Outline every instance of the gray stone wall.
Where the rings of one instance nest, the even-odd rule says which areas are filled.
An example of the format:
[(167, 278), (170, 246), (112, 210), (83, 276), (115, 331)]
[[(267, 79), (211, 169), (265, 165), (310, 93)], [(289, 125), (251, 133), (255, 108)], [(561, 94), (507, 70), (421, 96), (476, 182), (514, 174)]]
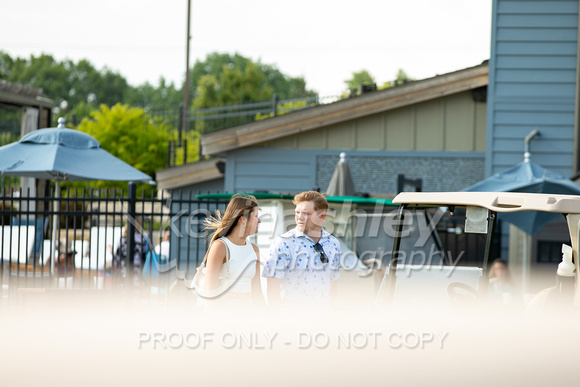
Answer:
[[(485, 167), (484, 158), (466, 157), (422, 157), (404, 156), (400, 157), (392, 156), (347, 156), (347, 160), (357, 192), (376, 193), (396, 193), (397, 175), (402, 173), (408, 178), (412, 179), (423, 178), (423, 191), (439, 192), (446, 191), (459, 191), (483, 179)], [(318, 155), (317, 160), (316, 184), (323, 192), (327, 188), (339, 157), (334, 156)]]

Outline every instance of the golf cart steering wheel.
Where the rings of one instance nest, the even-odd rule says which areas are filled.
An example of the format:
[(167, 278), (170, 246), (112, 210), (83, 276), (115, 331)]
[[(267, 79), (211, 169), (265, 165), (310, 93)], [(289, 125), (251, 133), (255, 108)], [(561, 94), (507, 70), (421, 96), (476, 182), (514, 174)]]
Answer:
[(447, 293), (449, 297), (452, 304), (460, 307), (477, 305), (478, 306), (484, 306), (485, 300), (482, 294), (472, 287), (464, 283), (458, 282), (453, 282), (448, 284), (447, 289)]

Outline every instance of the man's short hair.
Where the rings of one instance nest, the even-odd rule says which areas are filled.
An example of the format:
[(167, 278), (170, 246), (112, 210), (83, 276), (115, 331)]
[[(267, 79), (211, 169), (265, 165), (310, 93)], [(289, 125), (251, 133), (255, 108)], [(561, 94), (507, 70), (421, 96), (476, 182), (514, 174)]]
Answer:
[(328, 208), (328, 203), (325, 197), (320, 193), (316, 191), (307, 191), (296, 195), (293, 200), (293, 205), (297, 205), (302, 202), (309, 201), (314, 203), (314, 207), (315, 211), (326, 211)]

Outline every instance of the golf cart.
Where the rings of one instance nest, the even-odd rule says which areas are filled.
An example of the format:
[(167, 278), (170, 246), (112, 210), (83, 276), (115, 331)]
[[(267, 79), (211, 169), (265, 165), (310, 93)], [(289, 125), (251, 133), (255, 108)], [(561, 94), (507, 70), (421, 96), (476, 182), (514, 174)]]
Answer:
[[(498, 213), (513, 213), (525, 211), (537, 211), (555, 213), (561, 213), (567, 220), (572, 246), (563, 245), (563, 260), (555, 270), (556, 286), (540, 293), (528, 306), (542, 302), (552, 297), (569, 301), (569, 306), (572, 306), (574, 297), (576, 306), (580, 300), (577, 290), (575, 273), (579, 267), (578, 257), (579, 249), (578, 237), (580, 216), (580, 196), (522, 193), (486, 192), (440, 192), (434, 193), (412, 192), (403, 192), (396, 196), (392, 203), (399, 205), (393, 248), (389, 267), (383, 277), (380, 290), (376, 302), (390, 307), (397, 304), (399, 298), (406, 298), (405, 286), (412, 282), (415, 288), (421, 284), (417, 278), (409, 278), (408, 273), (421, 273), (424, 277), (433, 278), (432, 283), (421, 289), (424, 300), (425, 290), (429, 290), (427, 296), (440, 293), (444, 288), (452, 304), (463, 298), (467, 295), (480, 302), (485, 302), (488, 280), (487, 276), (488, 264), (492, 258), (492, 250)], [(454, 272), (453, 276), (446, 276), (435, 273), (433, 267), (419, 268), (410, 268), (398, 262), (400, 257), (404, 252), (401, 248), (401, 240), (405, 232), (405, 219), (409, 210), (431, 208), (442, 209), (451, 213), (459, 209), (465, 209), (465, 232), (487, 234), (482, 268), (461, 268), (463, 273)]]

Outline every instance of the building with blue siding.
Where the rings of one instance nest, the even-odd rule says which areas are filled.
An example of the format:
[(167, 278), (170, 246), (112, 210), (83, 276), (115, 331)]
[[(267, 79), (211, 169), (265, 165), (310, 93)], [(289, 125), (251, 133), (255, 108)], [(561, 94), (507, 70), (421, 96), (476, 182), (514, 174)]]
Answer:
[(486, 136), (486, 106), (485, 97), (489, 66), (485, 63), (474, 67), (384, 90), (370, 92), (356, 97), (202, 135), (202, 152), (211, 159), (200, 162), (159, 171), (157, 177), (160, 189), (200, 192), (212, 191), (294, 193), (313, 189), (326, 190), (340, 153), (346, 152), (357, 192), (393, 197), (396, 193), (397, 174), (402, 174), (413, 179), (422, 178), (424, 191), (460, 190), (484, 178)]
[(566, 176), (571, 176), (577, 171), (577, 99), (578, 89), (577, 85), (578, 19), (579, 0), (549, 1), (514, 1), (494, 0), (492, 22), (491, 51), (489, 70), (486, 169), (487, 176), (515, 165), (523, 159), (524, 146), (523, 138), (534, 129), (540, 130), (540, 136), (531, 143), (532, 160), (544, 167)]
[[(578, 38), (579, 0), (549, 1), (493, 0), (491, 48), (488, 93), (485, 170), (487, 176), (511, 167), (524, 159), (524, 137), (536, 128), (541, 134), (530, 143), (532, 160), (544, 167), (569, 178), (578, 172)], [(515, 227), (504, 224), (502, 228), (502, 256), (508, 259), (517, 279), (525, 283), (532, 273), (541, 273), (544, 268), (549, 270), (560, 258), (560, 243), (569, 243), (565, 227), (561, 224), (552, 224), (533, 237), (528, 236)]]
[[(346, 152), (356, 191), (381, 196), (392, 196), (396, 194), (398, 173), (413, 179), (422, 178), (424, 191), (460, 190), (483, 179), (485, 166), (486, 91), (488, 76), (488, 66), (486, 62), (478, 66), (384, 90), (366, 93), (359, 96), (203, 135), (202, 140), (202, 151), (208, 158), (198, 162), (157, 171), (156, 179), (160, 189), (169, 190), (176, 201), (174, 211), (190, 212), (186, 204), (180, 204), (179, 199), (192, 198), (198, 193), (233, 192), (249, 192), (294, 193), (314, 189), (326, 190), (341, 152)], [(187, 256), (187, 249), (198, 249), (201, 257), (206, 244), (197, 240), (179, 244), (176, 237), (170, 242), (181, 250), (181, 256)], [(181, 229), (188, 229), (189, 215), (180, 219)]]

